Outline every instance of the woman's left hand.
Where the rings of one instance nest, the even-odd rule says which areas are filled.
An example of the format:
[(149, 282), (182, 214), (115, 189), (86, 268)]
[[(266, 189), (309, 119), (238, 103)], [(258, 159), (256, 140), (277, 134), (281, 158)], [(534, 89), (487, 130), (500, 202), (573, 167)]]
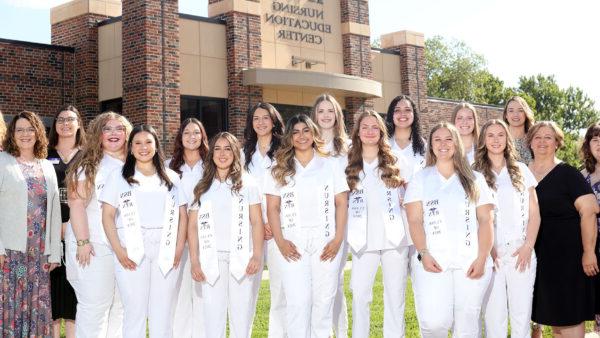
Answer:
[(50, 263), (49, 266), (49, 272), (53, 271), (53, 270), (59, 266), (59, 264), (57, 263)]
[(599, 271), (597, 262), (597, 258), (594, 252), (592, 251), (584, 251), (582, 258), (582, 263), (584, 271), (587, 276), (595, 276)]
[(246, 270), (246, 274), (248, 275), (252, 275), (256, 274), (261, 266), (261, 258), (256, 256), (252, 256), (247, 266)]
[(173, 268), (177, 268), (180, 262), (185, 246), (184, 244), (179, 245), (179, 243), (176, 247), (175, 255), (173, 264)]
[(512, 257), (517, 257), (517, 261), (515, 267), (518, 271), (522, 272), (529, 268), (531, 261), (532, 251), (533, 251), (531, 247), (526, 244), (524, 244), (512, 254)]
[(484, 270), (486, 261), (486, 257), (484, 256), (478, 256), (473, 262), (469, 268), (466, 274), (468, 278), (473, 279), (478, 279), (482, 277), (484, 273)]
[(336, 256), (341, 246), (342, 242), (343, 241), (335, 238), (329, 242), (324, 248), (320, 257), (321, 261), (328, 261), (326, 260), (332, 261)]

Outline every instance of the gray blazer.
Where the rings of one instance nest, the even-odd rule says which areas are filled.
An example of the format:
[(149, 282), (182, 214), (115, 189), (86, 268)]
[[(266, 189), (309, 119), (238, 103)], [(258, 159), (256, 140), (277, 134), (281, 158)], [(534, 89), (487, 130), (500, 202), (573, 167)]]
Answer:
[[(27, 184), (15, 157), (5, 152), (0, 152), (0, 255), (6, 255), (6, 249), (22, 252), (26, 252), (27, 236), (27, 205), (28, 201), (27, 190)], [(60, 199), (56, 175), (52, 164), (45, 159), (41, 159), (41, 164), (47, 187), (47, 205), (45, 247), (44, 255), (49, 255), (48, 263), (61, 263), (61, 218)]]

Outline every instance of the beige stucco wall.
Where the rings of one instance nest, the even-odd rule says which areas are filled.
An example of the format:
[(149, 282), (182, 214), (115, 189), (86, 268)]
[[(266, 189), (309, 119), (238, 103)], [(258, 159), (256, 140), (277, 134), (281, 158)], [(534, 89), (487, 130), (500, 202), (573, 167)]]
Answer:
[[(227, 78), (225, 25), (186, 19), (181, 18), (180, 23), (180, 85), (181, 95), (186, 95), (227, 98)], [(122, 97), (122, 58), (121, 21), (109, 24), (100, 26), (98, 31), (99, 59), (99, 101)]]
[(371, 54), (373, 77), (374, 80), (382, 83), (382, 98), (374, 98), (374, 109), (378, 112), (383, 113), (387, 113), (387, 108), (392, 99), (401, 93), (400, 55), (383, 53), (373, 50)]
[(180, 67), (181, 95), (188, 95), (224, 98), (228, 98), (226, 51), (226, 37), (224, 25), (181, 18), (180, 21)]

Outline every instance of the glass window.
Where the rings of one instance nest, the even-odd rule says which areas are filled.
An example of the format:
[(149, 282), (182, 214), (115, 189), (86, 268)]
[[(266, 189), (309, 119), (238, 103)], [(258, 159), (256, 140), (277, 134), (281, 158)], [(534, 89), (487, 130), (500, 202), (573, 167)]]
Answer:
[(181, 96), (181, 121), (193, 117), (199, 119), (203, 124), (209, 138), (222, 131), (226, 131), (228, 127), (227, 112), (227, 100), (220, 98), (199, 97), (193, 96)]
[(100, 104), (100, 113), (110, 111), (122, 114), (122, 98), (118, 98), (114, 99), (103, 101)]

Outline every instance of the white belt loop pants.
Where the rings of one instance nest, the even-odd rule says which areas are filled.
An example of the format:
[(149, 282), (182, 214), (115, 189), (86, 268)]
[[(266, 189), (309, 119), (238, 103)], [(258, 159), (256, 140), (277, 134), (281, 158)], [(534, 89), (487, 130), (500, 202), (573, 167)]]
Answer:
[(204, 320), (206, 336), (212, 338), (226, 337), (226, 327), (228, 315), (229, 315), (229, 323), (230, 337), (235, 338), (249, 338), (251, 334), (257, 295), (254, 291), (257, 275), (250, 276), (246, 275), (239, 283), (231, 274), (229, 270), (229, 252), (218, 252), (219, 277), (213, 286), (205, 282), (200, 283), (202, 290), (202, 313)]
[(533, 290), (536, 274), (537, 260), (535, 254), (532, 254), (530, 267), (522, 272), (515, 269), (517, 258), (511, 256), (521, 245), (509, 243), (497, 249), (498, 253), (499, 268), (494, 271), (491, 283), (487, 291), (484, 305), (485, 331), (488, 338), (508, 337), (508, 321), (510, 317), (511, 337), (522, 338), (530, 336), (530, 321), (532, 309)]
[(480, 316), (484, 295), (490, 283), (492, 268), (485, 268), (484, 275), (478, 279), (471, 279), (466, 276), (466, 271), (462, 269), (451, 269), (438, 273), (432, 273), (424, 270), (422, 264), (415, 259), (413, 266), (414, 277), (413, 286), (415, 298), (415, 305), (422, 337), (427, 338), (447, 338), (449, 330), (453, 328), (453, 338), (474, 338), (479, 337), (480, 329)]
[(321, 261), (320, 256), (325, 244), (319, 235), (311, 236), (313, 232), (308, 229), (301, 229), (307, 232), (306, 237), (302, 242), (306, 245), (299, 245), (295, 243), (301, 255), (298, 261), (287, 261), (281, 256), (281, 269), (283, 281), (283, 286), (287, 302), (286, 315), (288, 338), (316, 338), (329, 337), (332, 330), (334, 300), (338, 285), (340, 260), (342, 255), (341, 247), (333, 261)]
[(342, 256), (340, 260), (340, 266), (337, 292), (334, 299), (333, 318), (333, 328), (336, 338), (348, 338), (348, 317), (347, 304), (344, 292), (344, 270), (347, 260), (349, 248), (348, 244), (345, 240), (339, 250), (342, 251)]
[(355, 338), (368, 338), (370, 326), (370, 307), (373, 297), (373, 287), (376, 274), (380, 264), (382, 265), (384, 292), (384, 314), (383, 337), (405, 337), (405, 329), (404, 315), (405, 307), (405, 291), (408, 272), (409, 247), (400, 247), (395, 249), (365, 252), (358, 254), (353, 251), (351, 288), (353, 295), (352, 311), (353, 317), (352, 333)]
[(269, 322), (268, 335), (269, 338), (283, 338), (287, 337), (286, 322), (286, 299), (283, 291), (281, 265), (283, 259), (276, 243), (274, 239), (272, 239), (266, 242), (267, 254), (267, 261), (269, 276), (270, 298)]
[(173, 317), (173, 306), (176, 295), (175, 289), (179, 272), (178, 269), (173, 269), (164, 277), (158, 266), (158, 256), (162, 229), (142, 229), (144, 241), (145, 256), (135, 270), (126, 270), (115, 257), (116, 277), (124, 307), (123, 338), (146, 338), (146, 320), (148, 321), (149, 333), (150, 338), (171, 338), (173, 333), (172, 323)]
[(80, 267), (76, 259), (77, 244), (71, 240), (66, 240), (66, 260), (67, 278), (74, 290), (78, 301), (76, 319), (76, 338), (122, 338), (123, 308), (115, 280), (115, 266), (113, 253), (108, 246), (100, 243), (92, 243), (95, 253), (90, 259), (90, 264), (84, 268)]
[(173, 326), (173, 337), (190, 338), (205, 338), (203, 318), (201, 314), (201, 291), (199, 286), (196, 291), (193, 286), (191, 272), (191, 263), (189, 257), (189, 251), (186, 244), (180, 263), (179, 275), (176, 288), (176, 295), (174, 311)]

